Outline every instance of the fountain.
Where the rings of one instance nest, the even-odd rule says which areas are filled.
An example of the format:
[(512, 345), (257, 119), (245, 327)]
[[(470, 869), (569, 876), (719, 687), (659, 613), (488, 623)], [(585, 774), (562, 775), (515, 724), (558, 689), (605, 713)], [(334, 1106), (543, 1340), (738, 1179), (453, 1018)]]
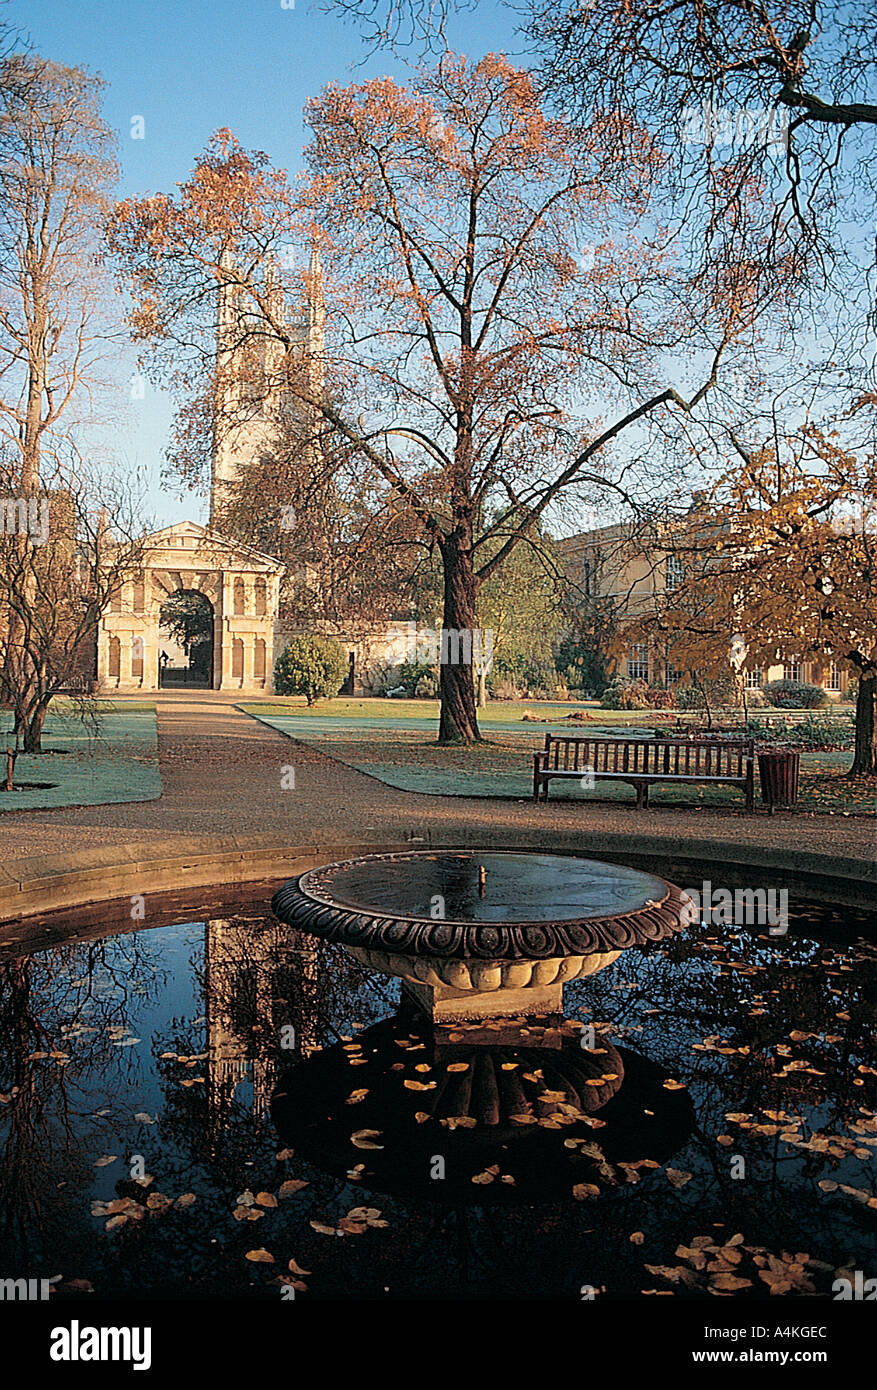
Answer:
[(562, 984), (603, 970), (631, 946), (664, 940), (693, 920), (695, 908), (686, 894), (665, 880), (631, 868), (572, 856), (496, 850), (423, 850), (366, 856), (313, 869), (281, 886), (271, 902), (274, 913), (284, 922), (342, 945), (357, 960), (380, 972), (401, 978), (404, 990), (436, 1025), (562, 1014)]

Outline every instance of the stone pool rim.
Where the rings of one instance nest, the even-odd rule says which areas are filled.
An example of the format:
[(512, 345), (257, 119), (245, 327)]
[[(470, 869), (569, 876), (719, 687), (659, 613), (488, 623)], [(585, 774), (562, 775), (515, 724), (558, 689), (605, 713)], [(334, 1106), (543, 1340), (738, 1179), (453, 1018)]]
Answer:
[[(65, 910), (113, 902), (146, 889), (147, 895), (266, 882), (278, 883), (296, 873), (343, 858), (370, 853), (402, 851), (411, 845), (399, 840), (354, 841), (346, 838), (320, 844), (292, 841), (285, 835), (185, 835), (148, 840), (133, 840), (84, 850), (21, 856), (0, 862), (0, 926)], [(837, 905), (868, 909), (873, 904), (875, 865), (871, 856), (840, 855), (706, 838), (617, 833), (574, 826), (542, 832), (538, 846), (527, 833), (514, 835), (515, 848), (583, 856), (610, 856), (636, 864), (666, 861), (681, 866), (676, 875), (683, 883), (693, 883), (703, 876), (718, 884), (722, 870), (733, 887), (735, 875), (751, 883), (753, 873), (800, 896)], [(471, 845), (433, 843), (432, 848), (471, 849)], [(507, 840), (495, 848), (511, 848)]]

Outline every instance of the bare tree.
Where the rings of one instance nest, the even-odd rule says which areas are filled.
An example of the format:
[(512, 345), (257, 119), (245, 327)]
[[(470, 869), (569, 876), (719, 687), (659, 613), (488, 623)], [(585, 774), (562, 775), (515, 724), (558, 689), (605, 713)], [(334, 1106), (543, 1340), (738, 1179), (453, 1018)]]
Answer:
[[(643, 441), (650, 430), (675, 434), (674, 421), (696, 417), (714, 386), (724, 357), (747, 349), (755, 322), (772, 301), (777, 281), (763, 281), (757, 259), (717, 258), (709, 276), (693, 275), (660, 234), (643, 232), (652, 148), (645, 138), (634, 161), (614, 139), (614, 120), (583, 133), (546, 113), (530, 77), (501, 58), (489, 56), (475, 65), (449, 57), (408, 87), (382, 80), (324, 94), (310, 106), (312, 181), (297, 208), (282, 175), (221, 131), (175, 199), (159, 196), (120, 204), (110, 224), (110, 244), (136, 301), (132, 323), (154, 371), (215, 410), (226, 408), (214, 347), (216, 287), (235, 287), (242, 345), (271, 340), (283, 348), (277, 371), (317, 431), (330, 426), (383, 481), (387, 505), (410, 516), (443, 560), (445, 632), (473, 634), (478, 588), (564, 497), (630, 497), (634, 474), (610, 459), (614, 441), (630, 438), (647, 462), (653, 489), (659, 454)], [(278, 312), (269, 271), (269, 256), (313, 218), (331, 254), (324, 371), (318, 377), (301, 359), (301, 342)], [(440, 741), (478, 738), (471, 662), (450, 659), (441, 667)], [(255, 369), (244, 396), (261, 391)]]
[[(46, 467), (54, 477), (62, 456), (69, 454), (78, 410), (90, 408), (95, 369), (105, 350), (106, 282), (96, 258), (108, 194), (115, 178), (114, 137), (99, 115), (103, 83), (81, 69), (65, 67), (34, 56), (13, 54), (4, 61), (0, 82), (8, 94), (0, 109), (0, 186), (0, 443), (4, 448), (6, 500), (10, 507), (38, 505)], [(28, 592), (18, 585), (14, 594), (0, 592), (8, 623), (3, 641), (5, 693), (17, 711), (22, 708), (24, 672), (36, 670), (24, 649)], [(16, 584), (27, 575), (29, 583), (38, 584), (30, 540), (20, 529), (6, 538), (5, 552), (17, 552)], [(28, 743), (34, 735), (21, 729)]]
[[(18, 517), (26, 518), (26, 526), (0, 536), (0, 653), (8, 674), (6, 694), (24, 752), (40, 752), (43, 726), (52, 698), (63, 691), (85, 702), (94, 690), (95, 644), (99, 619), (113, 597), (142, 561), (145, 539), (141, 505), (124, 483), (114, 490), (105, 476), (100, 481), (100, 494), (85, 480), (81, 463), (75, 456), (71, 465), (42, 466), (42, 492), (14, 505)], [(9, 643), (14, 643), (14, 660), (10, 660)], [(4, 521), (9, 515), (8, 503), (4, 509)]]

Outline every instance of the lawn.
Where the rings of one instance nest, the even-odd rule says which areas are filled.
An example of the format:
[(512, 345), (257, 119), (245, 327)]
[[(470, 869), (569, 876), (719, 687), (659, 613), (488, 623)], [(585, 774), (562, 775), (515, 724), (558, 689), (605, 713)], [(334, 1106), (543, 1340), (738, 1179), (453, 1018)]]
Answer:
[[(438, 714), (437, 701), (345, 699), (324, 701), (310, 708), (300, 698), (243, 703), (239, 708), (283, 733), (318, 746), (337, 759), (400, 789), (434, 794), (522, 799), (532, 795), (532, 751), (542, 745), (545, 732), (581, 727), (582, 731), (635, 734), (675, 725), (680, 718), (686, 726), (700, 726), (700, 716), (661, 711), (606, 711), (592, 704), (524, 702), (494, 702), (478, 715), (484, 739), (479, 745), (440, 747), (435, 743)], [(874, 813), (874, 787), (863, 779), (851, 783), (844, 775), (851, 759), (848, 751), (819, 751), (802, 753), (799, 803), (803, 809), (840, 813)], [(652, 806), (722, 806), (744, 812), (743, 794), (732, 787), (654, 786), (649, 796)], [(563, 782), (552, 784), (551, 799), (635, 803), (634, 789), (624, 783), (600, 782), (591, 791)], [(580, 725), (567, 717), (576, 709), (587, 716)], [(797, 711), (788, 717), (799, 721), (803, 714)], [(760, 719), (777, 713), (758, 711)]]
[[(18, 755), (14, 778), (16, 784), (50, 784), (0, 792), (0, 812), (144, 801), (158, 798), (162, 791), (158, 757), (155, 705), (150, 703), (128, 702), (118, 705), (106, 700), (95, 705), (96, 726), (82, 721), (71, 701), (56, 700), (47, 716), (43, 738), (44, 753)], [(12, 745), (10, 715), (0, 715), (0, 751)]]

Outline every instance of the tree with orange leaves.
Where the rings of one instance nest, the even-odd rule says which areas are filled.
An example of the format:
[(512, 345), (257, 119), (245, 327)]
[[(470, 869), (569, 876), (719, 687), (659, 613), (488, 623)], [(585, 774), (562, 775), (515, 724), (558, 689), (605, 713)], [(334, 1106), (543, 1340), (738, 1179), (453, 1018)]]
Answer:
[[(235, 284), (247, 306), (241, 334), (281, 343), (283, 384), (312, 422), (314, 437), (330, 429), (350, 443), (385, 483), (387, 506), (411, 517), (443, 560), (443, 622), (448, 651), (464, 655), (441, 662), (439, 742), (479, 739), (471, 659), (478, 586), (566, 500), (571, 507), (608, 498), (628, 504), (636, 484), (633, 458), (618, 466), (610, 456), (613, 443), (629, 436), (654, 479), (662, 439), (706, 402), (721, 360), (745, 339), (763, 305), (758, 265), (726, 260), (709, 279), (686, 276), (648, 203), (653, 155), (644, 138), (634, 160), (611, 119), (579, 132), (548, 115), (529, 75), (495, 54), (474, 63), (449, 56), (405, 87), (387, 78), (327, 91), (308, 105), (310, 179), (296, 201), (284, 177), (220, 132), (175, 200), (164, 196), (120, 204), (109, 229), (110, 246), (136, 299), (132, 325), (153, 361), (193, 393), (211, 356), (197, 348), (211, 322), (218, 284)], [(325, 370), (316, 373), (277, 309), (269, 270), (274, 255), (308, 225), (320, 236), (330, 269)], [(693, 385), (686, 394), (665, 382), (674, 354)], [(202, 391), (201, 399), (215, 412), (217, 392)]]
[(877, 776), (877, 514), (874, 507), (877, 479), (874, 421), (877, 393), (858, 398), (844, 418), (829, 425), (803, 424), (757, 449), (735, 440), (740, 464), (717, 481), (669, 542), (683, 560), (684, 582), (658, 596), (653, 611), (627, 627), (625, 641), (661, 638), (671, 653), (673, 666), (715, 673), (772, 666), (779, 660), (814, 659), (843, 666), (858, 680), (854, 754), (849, 776)]

